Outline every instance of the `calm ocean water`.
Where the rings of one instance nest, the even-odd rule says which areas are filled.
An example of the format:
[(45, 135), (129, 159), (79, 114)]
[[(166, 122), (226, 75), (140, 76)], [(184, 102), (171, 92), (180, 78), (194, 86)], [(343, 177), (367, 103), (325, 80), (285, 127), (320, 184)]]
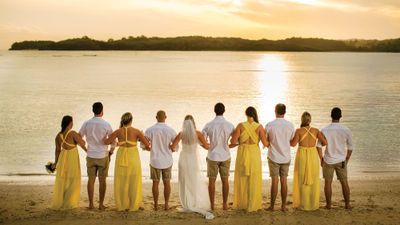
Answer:
[[(376, 53), (306, 53), (254, 52), (209, 52), (121, 51), (99, 52), (77, 51), (72, 52), (62, 51), (0, 51), (0, 174), (5, 180), (9, 175), (28, 174), (45, 174), (44, 165), (49, 161), (54, 161), (54, 138), (60, 128), (62, 116), (66, 114), (74, 116), (74, 130), (78, 130), (84, 121), (92, 117), (91, 106), (94, 101), (102, 101), (104, 105), (104, 118), (116, 129), (123, 113), (129, 111), (134, 115), (134, 127), (144, 130), (154, 124), (156, 111), (163, 108), (167, 113), (167, 123), (179, 132), (185, 114), (192, 114), (199, 129), (214, 118), (213, 107), (216, 102), (223, 102), (226, 106), (225, 118), (235, 124), (245, 120), (244, 110), (249, 105), (256, 107), (262, 124), (274, 119), (274, 105), (280, 101), (287, 105), (287, 119), (298, 127), (301, 113), (306, 110), (312, 114), (312, 126), (321, 128), (330, 123), (330, 109), (336, 105), (343, 109), (342, 123), (351, 128), (355, 146), (349, 168), (351, 176), (368, 176), (370, 172), (383, 171), (400, 172), (400, 54)], [(149, 179), (149, 152), (140, 152), (144, 179)], [(265, 148), (262, 152), (264, 178), (268, 177), (268, 171)], [(80, 149), (82, 174), (86, 175), (85, 153)], [(179, 153), (175, 153), (173, 170), (176, 178)], [(237, 149), (232, 149), (232, 170), (233, 172)], [(291, 175), (296, 150), (292, 148)], [(114, 163), (112, 159), (109, 175), (113, 175)], [(206, 151), (200, 149), (205, 164)]]

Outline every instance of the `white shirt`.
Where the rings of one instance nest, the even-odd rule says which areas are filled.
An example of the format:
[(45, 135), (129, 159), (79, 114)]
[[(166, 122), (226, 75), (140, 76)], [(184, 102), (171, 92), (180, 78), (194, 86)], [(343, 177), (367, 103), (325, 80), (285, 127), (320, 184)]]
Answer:
[(207, 158), (213, 161), (217, 161), (221, 162), (230, 159), (230, 150), (228, 144), (229, 139), (233, 133), (235, 128), (233, 124), (225, 120), (223, 116), (216, 116), (215, 119), (206, 124), (202, 131), (202, 133), (205, 139), (210, 141), (210, 149), (209, 147)]
[(104, 120), (100, 117), (94, 117), (84, 122), (79, 132), (82, 137), (86, 136), (86, 140), (88, 148), (87, 156), (91, 158), (105, 158), (108, 154), (108, 145), (105, 145), (103, 141), (104, 137), (111, 135), (113, 131), (109, 123)]
[[(350, 129), (343, 125), (335, 122), (325, 127), (321, 131), (325, 137), (327, 141), (327, 145), (325, 149), (324, 156), (324, 161), (328, 164), (335, 164), (340, 162), (345, 161), (347, 154), (346, 145), (348, 150), (353, 150), (353, 146), (352, 135)], [(317, 143), (319, 147), (322, 147), (321, 143)]]
[(270, 146), (268, 152), (268, 158), (274, 162), (282, 164), (290, 162), (291, 159), (290, 142), (294, 137), (295, 129), (293, 124), (283, 118), (276, 118), (276, 119), (266, 124), (265, 129), (267, 137), (270, 143)]
[[(145, 131), (145, 137), (151, 142), (150, 161), (150, 165), (154, 168), (161, 169), (165, 169), (171, 167), (173, 163), (172, 152), (169, 146), (174, 140), (177, 135), (175, 131), (163, 122), (159, 122), (154, 125)], [(177, 145), (174, 150), (176, 152), (180, 148)]]

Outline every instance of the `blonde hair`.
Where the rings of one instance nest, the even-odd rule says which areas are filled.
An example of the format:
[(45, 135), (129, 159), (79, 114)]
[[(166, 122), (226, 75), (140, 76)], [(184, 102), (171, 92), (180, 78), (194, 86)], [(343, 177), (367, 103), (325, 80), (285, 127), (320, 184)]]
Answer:
[(305, 127), (310, 125), (311, 121), (311, 116), (309, 112), (308, 114), (307, 110), (305, 113), (304, 111), (301, 117), (301, 127)]
[(194, 119), (192, 115), (186, 115), (184, 119), (185, 120), (191, 120), (193, 124), (195, 129), (196, 129), (196, 127)]
[(129, 112), (127, 112), (123, 114), (121, 118), (120, 124), (120, 128), (121, 128), (125, 125), (129, 124), (132, 121), (133, 117), (131, 113)]

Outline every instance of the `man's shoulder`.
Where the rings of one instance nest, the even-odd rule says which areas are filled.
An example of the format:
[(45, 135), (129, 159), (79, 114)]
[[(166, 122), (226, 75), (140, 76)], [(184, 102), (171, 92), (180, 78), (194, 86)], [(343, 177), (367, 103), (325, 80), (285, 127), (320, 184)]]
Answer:
[(155, 129), (157, 124), (155, 124), (147, 128), (145, 132), (150, 132)]
[(233, 127), (234, 129), (234, 125), (230, 122), (225, 119), (222, 119), (216, 120), (215, 119), (213, 120), (208, 123), (207, 123), (205, 127), (222, 127), (220, 126), (225, 127), (231, 128)]
[(294, 124), (287, 120), (282, 118), (283, 119), (275, 119), (267, 123), (265, 127), (268, 128), (280, 127), (282, 126), (290, 128), (294, 130)]

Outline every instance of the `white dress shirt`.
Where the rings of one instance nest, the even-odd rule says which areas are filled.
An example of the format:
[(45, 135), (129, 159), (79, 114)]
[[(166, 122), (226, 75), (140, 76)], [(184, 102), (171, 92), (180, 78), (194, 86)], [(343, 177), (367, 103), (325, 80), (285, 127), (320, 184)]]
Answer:
[(109, 123), (104, 120), (100, 117), (94, 117), (84, 122), (79, 132), (83, 139), (86, 135), (86, 140), (88, 147), (87, 156), (91, 158), (105, 158), (108, 154), (108, 145), (105, 145), (103, 141), (104, 137), (111, 135), (113, 131)]
[(225, 120), (223, 116), (216, 116), (215, 119), (206, 124), (202, 132), (205, 139), (210, 141), (210, 149), (209, 147), (207, 158), (213, 161), (217, 161), (221, 162), (230, 159), (230, 150), (228, 145), (228, 141), (235, 129), (234, 125), (226, 120)]
[[(352, 135), (350, 129), (343, 125), (337, 122), (334, 122), (329, 125), (325, 127), (321, 130), (322, 133), (325, 137), (327, 141), (327, 145), (324, 152), (324, 161), (328, 164), (334, 164), (339, 163), (345, 160), (347, 155), (347, 151), (348, 150), (353, 150), (353, 146)], [(322, 147), (321, 143), (317, 143), (319, 147)], [(347, 150), (346, 151), (346, 147), (347, 145)]]
[[(173, 142), (177, 135), (177, 133), (169, 126), (162, 122), (159, 122), (154, 125), (145, 131), (145, 136), (151, 143), (150, 160), (150, 164), (153, 168), (160, 169), (165, 169), (171, 167), (173, 164), (172, 151), (169, 146)], [(178, 144), (173, 151), (177, 152), (179, 148)]]
[(276, 118), (276, 119), (266, 124), (265, 129), (267, 137), (270, 143), (270, 146), (268, 152), (268, 158), (276, 163), (282, 164), (289, 163), (291, 159), (290, 142), (293, 139), (295, 131), (294, 126), (292, 123), (283, 118)]

